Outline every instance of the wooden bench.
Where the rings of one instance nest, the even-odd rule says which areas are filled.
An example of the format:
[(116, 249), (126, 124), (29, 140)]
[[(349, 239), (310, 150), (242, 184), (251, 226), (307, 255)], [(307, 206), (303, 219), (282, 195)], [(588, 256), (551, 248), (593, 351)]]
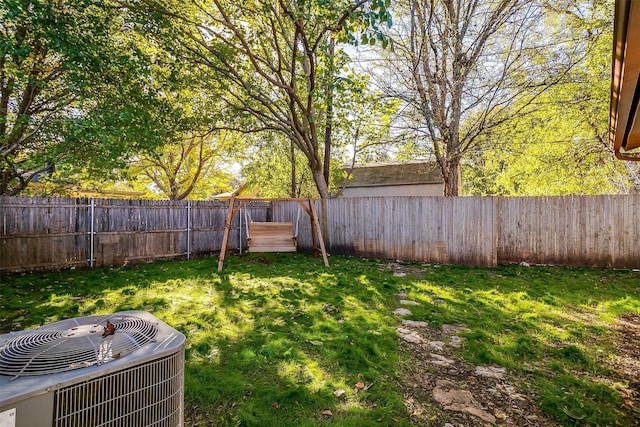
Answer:
[(249, 225), (249, 245), (248, 252), (297, 252), (296, 239), (294, 235), (294, 230), (293, 223), (283, 222), (251, 222)]

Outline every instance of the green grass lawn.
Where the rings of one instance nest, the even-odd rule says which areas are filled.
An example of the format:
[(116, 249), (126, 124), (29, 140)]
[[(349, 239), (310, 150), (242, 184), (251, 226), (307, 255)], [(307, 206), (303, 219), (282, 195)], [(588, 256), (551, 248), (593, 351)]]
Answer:
[[(422, 305), (412, 308), (411, 319), (426, 321), (435, 328), (445, 323), (468, 325), (467, 342), (458, 352), (471, 363), (503, 365), (520, 386), (536, 395), (539, 408), (563, 425), (635, 425), (638, 412), (623, 396), (629, 385), (613, 373), (610, 363), (616, 352), (612, 322), (623, 313), (640, 313), (640, 272), (587, 269), (505, 266), (492, 269), (402, 263), (404, 275), (395, 275), (389, 261), (331, 257), (331, 269), (323, 268), (321, 259), (299, 254), (257, 254), (228, 258), (223, 273), (217, 273), (217, 258), (157, 263), (118, 268), (0, 276), (0, 332), (16, 331), (75, 316), (139, 309), (148, 311), (187, 335), (185, 388), (186, 419), (199, 425), (312, 426), (411, 425), (403, 400), (400, 375), (407, 356), (399, 352), (395, 329), (400, 320), (391, 313), (398, 305), (395, 293), (404, 292)], [(360, 382), (370, 387), (363, 389), (354, 386)]]

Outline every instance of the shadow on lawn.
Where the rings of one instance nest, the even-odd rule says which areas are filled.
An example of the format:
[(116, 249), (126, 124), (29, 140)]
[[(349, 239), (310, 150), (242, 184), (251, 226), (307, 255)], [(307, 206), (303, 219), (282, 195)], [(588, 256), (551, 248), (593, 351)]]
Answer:
[[(298, 268), (293, 272), (282, 266), (270, 266), (270, 258), (257, 257), (243, 260), (240, 273), (231, 264), (223, 272), (218, 286), (225, 311), (212, 319), (218, 340), (207, 337), (193, 339), (188, 370), (191, 420), (207, 420), (206, 425), (315, 425), (320, 421), (329, 425), (402, 425), (405, 416), (402, 401), (393, 375), (398, 357), (393, 318), (387, 304), (392, 295), (391, 287), (385, 294), (367, 282), (366, 275), (343, 283), (330, 271)], [(204, 401), (198, 396), (210, 396)], [(233, 335), (236, 327), (241, 333)], [(363, 388), (355, 387), (362, 382)]]
[(398, 358), (395, 323), (387, 303), (393, 296), (394, 287), (371, 282), (366, 272), (349, 271), (348, 265), (338, 274), (316, 265), (316, 259), (294, 255), (292, 264), (280, 263), (280, 255), (229, 260), (223, 273), (217, 274), (214, 259), (132, 266), (127, 268), (8, 276), (2, 291), (3, 301), (0, 314), (6, 329), (18, 330), (70, 317), (135, 309), (150, 311), (186, 335), (186, 395), (188, 419), (200, 421), (199, 425), (263, 425), (268, 424), (283, 425), (313, 425), (320, 421), (329, 425), (403, 425), (404, 409), (395, 381), (395, 368)]
[[(434, 266), (423, 269), (424, 281), (412, 283), (408, 297), (424, 303), (412, 313), (419, 320), (425, 320), (434, 325), (457, 323), (471, 327), (463, 353), (466, 359), (474, 364), (495, 364), (507, 367), (523, 389), (529, 389), (537, 398), (537, 404), (563, 425), (633, 425), (640, 400), (627, 398), (638, 394), (637, 386), (629, 383), (630, 376), (613, 368), (611, 364), (617, 353), (612, 324), (623, 313), (640, 312), (639, 286), (640, 272), (538, 267), (503, 266), (493, 270)], [(455, 281), (447, 275), (457, 270)]]
[[(72, 317), (93, 314), (105, 305), (102, 297), (105, 292), (116, 292), (124, 289), (131, 289), (134, 276), (141, 287), (149, 282), (128, 270), (120, 272), (116, 270), (101, 269), (91, 270), (62, 271), (47, 273), (22, 274), (0, 276), (0, 334), (34, 327)], [(86, 304), (91, 304), (90, 309)], [(115, 279), (121, 275), (121, 279)]]
[[(524, 380), (541, 383), (541, 404), (562, 421), (563, 404), (574, 415), (585, 402), (616, 406), (615, 390), (587, 389), (584, 382), (577, 385), (574, 374), (605, 375), (595, 353), (601, 339), (606, 341), (610, 321), (623, 312), (640, 312), (638, 292), (639, 272), (507, 266), (492, 269), (414, 264), (332, 257), (331, 268), (325, 270), (320, 259), (298, 254), (252, 254), (227, 258), (223, 272), (217, 273), (217, 258), (139, 265), (113, 269), (67, 271), (44, 274), (0, 276), (0, 332), (23, 329), (70, 317), (135, 309), (151, 312), (186, 335), (186, 419), (199, 425), (366, 425), (402, 425), (408, 422), (398, 384), (399, 355), (395, 329), (399, 320), (391, 312), (398, 304), (395, 294), (402, 291), (421, 305), (412, 308), (411, 319), (426, 321), (435, 329), (446, 323), (470, 326), (464, 353), (474, 363), (494, 363), (510, 368)], [(580, 403), (563, 391), (579, 389)], [(545, 384), (541, 379), (567, 378), (557, 384)]]

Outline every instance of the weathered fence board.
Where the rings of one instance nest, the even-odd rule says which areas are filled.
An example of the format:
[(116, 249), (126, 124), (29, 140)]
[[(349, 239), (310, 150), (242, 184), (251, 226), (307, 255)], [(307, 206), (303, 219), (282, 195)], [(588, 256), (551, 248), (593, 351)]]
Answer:
[(499, 216), (498, 220), (499, 238), (497, 258), (501, 262), (510, 263), (524, 261), (537, 264), (631, 268), (640, 268), (640, 195), (627, 195), (623, 196), (577, 196), (555, 197), (497, 198)]
[[(351, 198), (315, 201), (321, 222), (326, 215), (328, 232), (325, 242), (330, 253), (440, 263), (486, 266), (493, 266), (499, 263), (518, 263), (523, 261), (533, 264), (627, 268), (640, 268), (640, 195), (590, 196), (491, 198), (471, 197), (457, 198), (425, 197)], [(274, 207), (274, 218), (279, 221), (294, 217), (296, 204), (278, 202)], [(310, 228), (307, 221), (301, 221), (298, 242), (299, 250), (311, 250)]]
[[(328, 235), (325, 240), (329, 253), (359, 256), (472, 265), (496, 265), (496, 256), (494, 230), (494, 205), (491, 198), (461, 198), (453, 199), (438, 197), (378, 197), (372, 198), (350, 198), (319, 201), (317, 209), (321, 220), (326, 216)], [(299, 246), (310, 247), (310, 229), (305, 225), (300, 229)]]
[[(220, 250), (222, 239), (227, 204), (220, 202), (186, 202), (150, 201), (146, 200), (29, 198), (0, 197), (0, 271), (19, 271), (37, 269), (51, 269), (90, 265), (107, 266), (165, 258), (180, 258), (215, 253)], [(240, 236), (239, 218), (235, 218), (229, 247), (238, 247)], [(255, 217), (265, 219), (267, 206), (263, 204), (251, 208)]]
[[(420, 197), (352, 198), (315, 201), (320, 223), (325, 225), (324, 240), (329, 253), (427, 262), (487, 266), (525, 261), (532, 264), (626, 268), (640, 268), (640, 195), (590, 196), (491, 198), (469, 197), (460, 198)], [(162, 258), (179, 258), (217, 253), (221, 248), (227, 204), (219, 202), (178, 202), (0, 197), (0, 272), (85, 266), (93, 256), (95, 266), (111, 265)], [(246, 220), (293, 222), (297, 233), (299, 250), (310, 252), (312, 248), (311, 223), (308, 216), (296, 202), (251, 202), (233, 220), (229, 249), (246, 248)], [(91, 203), (95, 214), (91, 221)]]
[(86, 214), (89, 205), (86, 199), (77, 199), (2, 197), (0, 201), (0, 219), (2, 226), (0, 237), (0, 271), (6, 269), (13, 270), (15, 266), (29, 269), (40, 269), (69, 267), (86, 265), (89, 251), (89, 220)]

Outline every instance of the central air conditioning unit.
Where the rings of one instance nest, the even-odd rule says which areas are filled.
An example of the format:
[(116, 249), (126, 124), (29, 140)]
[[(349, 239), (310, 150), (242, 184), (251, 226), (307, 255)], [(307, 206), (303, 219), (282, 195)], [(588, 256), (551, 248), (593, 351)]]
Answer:
[(123, 427), (156, 426), (174, 427), (183, 425), (184, 399), (184, 335), (150, 314), (142, 311), (128, 311), (107, 315), (90, 316), (64, 320), (31, 330), (0, 335), (0, 427), (96, 427), (100, 426)]

